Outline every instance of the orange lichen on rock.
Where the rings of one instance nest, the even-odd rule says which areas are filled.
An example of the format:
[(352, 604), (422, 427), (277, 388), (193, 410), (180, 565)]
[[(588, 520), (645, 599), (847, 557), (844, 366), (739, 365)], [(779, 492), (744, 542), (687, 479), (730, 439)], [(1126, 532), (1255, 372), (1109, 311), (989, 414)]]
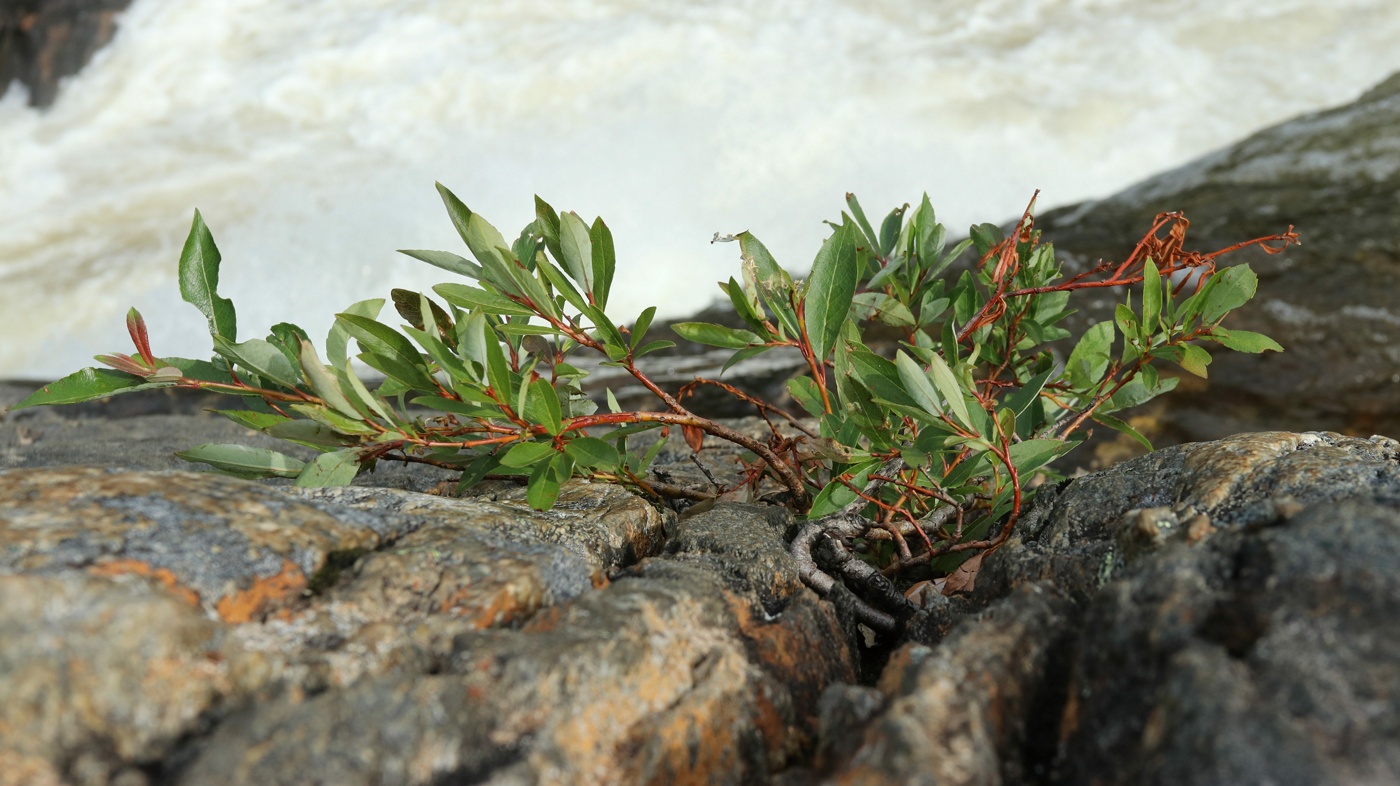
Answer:
[(176, 597), (192, 606), (198, 606), (200, 602), (199, 594), (183, 584), (168, 568), (156, 568), (145, 562), (134, 559), (126, 558), (103, 561), (87, 569), (89, 573), (96, 576), (109, 578), (121, 575), (136, 575), (151, 578), (171, 591)]
[(235, 592), (220, 599), (215, 608), (220, 617), (226, 622), (237, 624), (253, 621), (288, 605), (300, 597), (307, 586), (307, 577), (291, 560), (284, 560), (281, 572), (271, 577), (255, 580), (248, 588)]

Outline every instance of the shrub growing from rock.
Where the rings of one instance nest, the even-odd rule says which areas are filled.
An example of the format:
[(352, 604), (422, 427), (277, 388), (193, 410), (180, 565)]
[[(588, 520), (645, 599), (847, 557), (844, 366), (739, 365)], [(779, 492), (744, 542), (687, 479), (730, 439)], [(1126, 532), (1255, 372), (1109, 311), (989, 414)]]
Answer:
[[(672, 328), (682, 338), (735, 351), (727, 366), (772, 351), (800, 353), (808, 371), (786, 385), (800, 414), (709, 379), (752, 404), (769, 425), (767, 437), (756, 437), (686, 409), (683, 393), (664, 390), (647, 375), (643, 359), (675, 343), (648, 337), (655, 307), (626, 322), (607, 312), (616, 261), (611, 232), (601, 218), (590, 222), (536, 199), (536, 217), (512, 242), (440, 184), (441, 197), (472, 258), (444, 251), (403, 252), (462, 277), (426, 293), (392, 290), (399, 326), (379, 320), (385, 299), (364, 300), (339, 313), (321, 351), (298, 326), (281, 322), (264, 338), (238, 339), (234, 304), (217, 293), (221, 254), (198, 211), (178, 265), (182, 296), (204, 313), (214, 345), (212, 360), (158, 357), (134, 308), (126, 318), (135, 353), (98, 356), (106, 368), (86, 368), (36, 391), (18, 406), (61, 404), (162, 387), (215, 390), (244, 396), (248, 407), (218, 414), (318, 453), (313, 460), (237, 445), (200, 445), (178, 455), (239, 477), (286, 477), (303, 486), (343, 486), (382, 460), (428, 463), (460, 472), (459, 492), (489, 476), (521, 479), (532, 507), (549, 509), (570, 477), (622, 483), (650, 497), (766, 498), (781, 501), (805, 518), (791, 546), (807, 585), (826, 595), (839, 581), (859, 590), (861, 619), (875, 628), (892, 629), (911, 605), (892, 577), (935, 581), (928, 589), (947, 593), (969, 588), (983, 557), (1006, 541), (1036, 482), (1097, 423), (1147, 441), (1114, 414), (1172, 390), (1177, 379), (1158, 374), (1162, 360), (1204, 377), (1211, 357), (1199, 341), (1253, 353), (1281, 348), (1262, 334), (1224, 329), (1221, 320), (1252, 297), (1257, 280), (1246, 265), (1216, 269), (1220, 255), (1250, 245), (1275, 253), (1298, 240), (1292, 229), (1209, 253), (1185, 251), (1186, 217), (1162, 213), (1127, 257), (1067, 275), (1037, 230), (1029, 207), (1007, 233), (992, 223), (973, 226), (967, 240), (951, 245), (927, 198), (893, 210), (875, 227), (852, 194), (804, 278), (793, 278), (752, 233), (714, 238), (739, 244), (740, 274), (720, 284), (743, 327), (683, 321)], [(699, 454), (708, 438), (733, 442), (748, 453), (738, 482), (704, 493), (667, 485), (649, 469), (673, 429)], [(577, 356), (585, 352), (623, 370), (657, 396), (655, 411), (623, 410), (610, 390), (593, 391)], [(1092, 325), (1062, 357), (1050, 345), (1072, 338), (1061, 326), (1074, 293), (1094, 289), (1123, 295), (1112, 320)], [(871, 335), (894, 332), (900, 339), (892, 352), (879, 350)], [(360, 377), (355, 360), (385, 376), (374, 388)], [(661, 439), (637, 439), (640, 433), (660, 429)]]

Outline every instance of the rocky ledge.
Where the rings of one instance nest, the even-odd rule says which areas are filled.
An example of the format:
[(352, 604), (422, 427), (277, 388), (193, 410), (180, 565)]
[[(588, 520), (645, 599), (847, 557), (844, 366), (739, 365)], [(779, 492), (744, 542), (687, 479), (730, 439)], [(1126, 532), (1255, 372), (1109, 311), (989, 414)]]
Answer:
[[(973, 594), (931, 598), (898, 639), (877, 640), (854, 624), (841, 592), (824, 602), (802, 586), (785, 546), (794, 524), (784, 509), (727, 503), (684, 515), (660, 510), (616, 487), (573, 482), (550, 514), (529, 511), (518, 488), (494, 485), (461, 500), (424, 493), (436, 476), (387, 473), (346, 489), (308, 490), (172, 469), (168, 452), (203, 436), (240, 440), (253, 437), (205, 413), (65, 418), (63, 410), (18, 411), (0, 422), (0, 784), (555, 783), (1379, 783), (1400, 781), (1400, 627), (1400, 445), (1325, 433), (1263, 433), (1171, 448), (1040, 492), (1012, 541), (986, 563)], [(72, 466), (88, 443), (105, 466)]]

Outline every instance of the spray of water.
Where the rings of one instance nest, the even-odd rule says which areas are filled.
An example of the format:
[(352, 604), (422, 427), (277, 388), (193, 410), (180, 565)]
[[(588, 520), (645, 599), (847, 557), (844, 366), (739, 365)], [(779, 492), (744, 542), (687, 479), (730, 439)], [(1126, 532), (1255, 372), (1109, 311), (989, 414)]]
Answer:
[(536, 191), (560, 208), (605, 215), (619, 242), (618, 318), (626, 320), (650, 303), (673, 315), (701, 307), (718, 293), (713, 282), (735, 269), (734, 248), (705, 242), (715, 232), (754, 231), (793, 269), (808, 263), (846, 191), (856, 191), (872, 212), (928, 192), (952, 227), (1016, 215), (1034, 188), (1044, 189), (1041, 207), (1099, 196), (1297, 113), (1344, 102), (1400, 66), (1400, 6), (1390, 0), (1188, 0), (1171, 4), (1127, 0), (839, 1), (735, 0), (658, 4), (634, 0), (347, 0), (331, 4), (259, 0), (135, 0), (116, 38), (44, 113), (29, 109), (16, 89), (0, 105), (0, 376), (47, 377), (67, 372), (122, 344), (120, 315), (133, 303), (148, 315), (158, 353), (199, 357), (209, 353), (200, 316), (179, 302), (173, 272), (193, 208), (201, 208), (225, 255), (222, 291), (239, 303), (241, 337), (262, 336), (270, 323), (290, 318), (319, 335), (342, 306), (398, 286), (425, 288), (447, 274), (395, 254), (394, 248), (460, 248), (431, 185), (440, 179), (510, 236), (530, 220)]

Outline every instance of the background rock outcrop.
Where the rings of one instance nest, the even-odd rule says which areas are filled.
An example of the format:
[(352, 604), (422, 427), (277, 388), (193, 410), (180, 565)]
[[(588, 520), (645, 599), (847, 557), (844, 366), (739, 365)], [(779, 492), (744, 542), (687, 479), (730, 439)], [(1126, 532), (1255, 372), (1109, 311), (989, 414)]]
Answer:
[(11, 0), (0, 6), (0, 96), (15, 81), (29, 89), (29, 105), (41, 107), (50, 105), (55, 98), (62, 79), (77, 73), (90, 61), (94, 53), (111, 40), (115, 33), (120, 13), (130, 5), (131, 0)]
[[(1251, 250), (1225, 257), (1224, 264), (1248, 262), (1260, 278), (1257, 298), (1231, 316), (1227, 327), (1259, 331), (1277, 339), (1286, 351), (1256, 355), (1218, 351), (1207, 382), (1190, 377), (1133, 422), (1164, 444), (1219, 438), (1244, 431), (1325, 429), (1354, 434), (1400, 434), (1400, 267), (1400, 76), (1396, 74), (1347, 105), (1294, 119), (1259, 132), (1234, 145), (1147, 180), (1109, 198), (1043, 213), (1037, 222), (1058, 252), (1079, 268), (1100, 259), (1124, 258), (1158, 212), (1181, 211), (1191, 220), (1187, 249), (1210, 251), (1296, 226), (1304, 242), (1275, 257)], [(1087, 309), (1084, 321), (1111, 318), (1111, 305)]]

